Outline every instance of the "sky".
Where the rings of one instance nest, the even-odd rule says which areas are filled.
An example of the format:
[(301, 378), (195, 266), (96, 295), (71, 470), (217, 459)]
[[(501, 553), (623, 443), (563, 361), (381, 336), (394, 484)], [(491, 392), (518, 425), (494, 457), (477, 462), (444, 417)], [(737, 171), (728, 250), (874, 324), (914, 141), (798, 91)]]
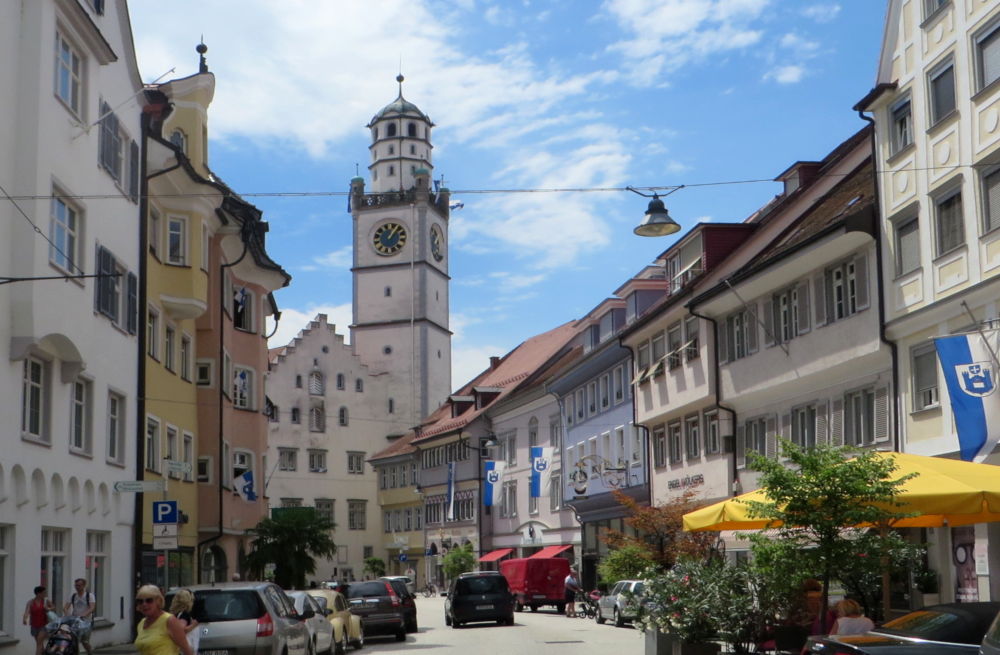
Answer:
[[(321, 311), (347, 336), (351, 319), (351, 222), (344, 193), (369, 160), (367, 122), (398, 94), (397, 74), (404, 74), (403, 95), (433, 119), (434, 173), (465, 206), (451, 213), (449, 239), (454, 389), (528, 338), (585, 315), (699, 222), (740, 222), (782, 190), (773, 179), (797, 160), (819, 160), (865, 124), (851, 107), (873, 87), (886, 7), (883, 0), (229, 0), (131, 0), (130, 12), (139, 67), (145, 83), (197, 73), (196, 45), (203, 39), (217, 88), (209, 112), (210, 166), (227, 184), (262, 209), (269, 224), (268, 252), (294, 279), (275, 295), (283, 316), (269, 346), (285, 345)], [(632, 234), (649, 201), (623, 187), (680, 187), (664, 201), (682, 231), (670, 237), (648, 238)]]

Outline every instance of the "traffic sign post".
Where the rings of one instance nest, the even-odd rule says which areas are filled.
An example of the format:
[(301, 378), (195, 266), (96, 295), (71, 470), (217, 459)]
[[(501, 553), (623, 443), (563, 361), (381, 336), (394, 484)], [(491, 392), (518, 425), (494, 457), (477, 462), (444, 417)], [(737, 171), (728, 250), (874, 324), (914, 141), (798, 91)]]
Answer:
[(159, 491), (166, 492), (166, 480), (132, 480), (130, 481), (118, 481), (114, 483), (114, 491), (120, 493), (138, 493)]

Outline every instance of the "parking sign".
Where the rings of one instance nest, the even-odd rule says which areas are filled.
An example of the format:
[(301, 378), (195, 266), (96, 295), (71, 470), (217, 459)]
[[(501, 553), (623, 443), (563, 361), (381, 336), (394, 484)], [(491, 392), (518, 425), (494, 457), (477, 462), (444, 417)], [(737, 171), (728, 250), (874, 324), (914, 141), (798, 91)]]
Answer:
[(153, 524), (178, 523), (178, 505), (175, 499), (170, 501), (156, 501), (152, 502)]

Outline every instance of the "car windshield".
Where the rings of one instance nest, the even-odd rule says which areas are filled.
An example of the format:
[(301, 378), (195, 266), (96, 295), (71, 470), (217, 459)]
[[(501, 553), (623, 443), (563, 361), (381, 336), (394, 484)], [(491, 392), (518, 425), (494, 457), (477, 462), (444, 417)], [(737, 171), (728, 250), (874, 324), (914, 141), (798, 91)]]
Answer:
[(458, 579), (456, 587), (456, 592), (460, 594), (488, 594), (503, 593), (508, 591), (508, 585), (506, 580), (503, 576), (495, 575), (490, 576), (474, 577)]
[[(968, 643), (968, 623), (960, 617), (952, 613), (930, 610), (919, 610), (887, 622), (876, 631), (883, 633), (939, 641), (961, 643)], [(980, 640), (976, 637), (975, 644)]]
[(352, 584), (348, 591), (348, 598), (359, 598), (377, 596), (388, 596), (387, 582), (372, 582), (364, 582)]
[(254, 619), (261, 617), (265, 611), (262, 603), (257, 593), (253, 590), (221, 590), (200, 590), (195, 592), (195, 600), (192, 614), (194, 618), (200, 622), (215, 622)]

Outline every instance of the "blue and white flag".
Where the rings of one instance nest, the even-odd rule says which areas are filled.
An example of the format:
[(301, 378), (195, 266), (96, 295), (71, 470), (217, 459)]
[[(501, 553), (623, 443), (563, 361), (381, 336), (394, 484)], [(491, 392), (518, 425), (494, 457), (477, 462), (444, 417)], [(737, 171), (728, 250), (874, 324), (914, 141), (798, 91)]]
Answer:
[(464, 202), (459, 200), (454, 200), (449, 203), (449, 209), (452, 211), (464, 208)]
[(484, 487), (483, 498), (484, 506), (492, 506), (501, 504), (503, 479), (506, 465), (504, 461), (489, 460), (485, 462), (484, 479)]
[(454, 512), (455, 490), (456, 483), (455, 476), (455, 462), (449, 462), (448, 465), (447, 490), (446, 501), (446, 520), (450, 521), (454, 520)]
[(531, 447), (531, 462), (532, 466), (530, 484), (530, 496), (536, 498), (549, 495), (550, 491), (552, 459), (554, 450), (550, 447)]
[(256, 501), (257, 497), (254, 488), (253, 472), (248, 470), (234, 480), (234, 484), (239, 495), (242, 499), (248, 502)]
[(1000, 395), (997, 391), (997, 368), (994, 355), (982, 334), (969, 334), (935, 338), (935, 344), (948, 391), (954, 416), (962, 461), (981, 461), (992, 451), (1000, 436)]
[(241, 312), (245, 306), (247, 297), (247, 293), (245, 287), (241, 287), (234, 292), (234, 298), (236, 309)]

